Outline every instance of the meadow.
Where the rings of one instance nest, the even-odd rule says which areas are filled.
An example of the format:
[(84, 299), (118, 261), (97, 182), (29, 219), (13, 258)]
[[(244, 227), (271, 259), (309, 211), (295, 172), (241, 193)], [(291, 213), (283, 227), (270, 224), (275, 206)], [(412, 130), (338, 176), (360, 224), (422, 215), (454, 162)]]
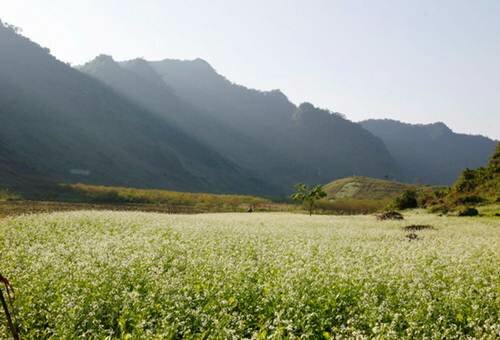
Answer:
[[(419, 211), (406, 213), (404, 221), (378, 221), (372, 216), (311, 216), (287, 213), (239, 213), (188, 215), (174, 215), (139, 212), (79, 211), (19, 216), (0, 219), (0, 273), (9, 278), (16, 291), (13, 314), (22, 338), (242, 338), (360, 338), (371, 337), (394, 338), (453, 338), (472, 337), (494, 339), (500, 337), (500, 219), (493, 217), (470, 218), (440, 217)], [(410, 240), (403, 227), (412, 224), (433, 225), (433, 229), (415, 231), (416, 240)], [(4, 315), (0, 312), (0, 339), (9, 337)]]

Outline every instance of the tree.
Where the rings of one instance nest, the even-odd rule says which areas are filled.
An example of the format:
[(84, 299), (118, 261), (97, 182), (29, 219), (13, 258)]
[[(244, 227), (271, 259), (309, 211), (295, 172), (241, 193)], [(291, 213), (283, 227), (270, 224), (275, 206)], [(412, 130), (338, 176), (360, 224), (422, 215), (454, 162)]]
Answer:
[(417, 192), (414, 190), (410, 189), (403, 192), (401, 195), (396, 198), (393, 204), (396, 209), (402, 210), (406, 209), (417, 208), (418, 206), (417, 196)]
[(326, 197), (327, 194), (323, 191), (322, 185), (316, 185), (310, 187), (302, 183), (300, 183), (295, 185), (295, 193), (292, 194), (291, 197), (293, 200), (302, 202), (306, 206), (308, 210), (311, 216), (315, 206), (316, 201), (322, 198)]

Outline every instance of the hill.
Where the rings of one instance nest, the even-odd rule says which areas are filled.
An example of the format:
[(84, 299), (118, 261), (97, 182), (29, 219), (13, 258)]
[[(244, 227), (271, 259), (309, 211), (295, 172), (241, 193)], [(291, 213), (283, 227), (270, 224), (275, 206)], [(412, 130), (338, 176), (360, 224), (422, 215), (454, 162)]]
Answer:
[(485, 165), (495, 148), (496, 142), (487, 137), (455, 133), (443, 123), (425, 124), (412, 125), (393, 120), (383, 119), (384, 120), (371, 119), (360, 123), (364, 128), (382, 139), (401, 169), (402, 176), (400, 179), (408, 182), (441, 185), (449, 185), (454, 182), (464, 168), (477, 168)]
[(456, 201), (466, 203), (475, 203), (474, 200), (480, 200), (491, 203), (500, 202), (500, 143), (497, 143), (496, 149), (487, 165), (476, 169), (467, 169), (463, 171), (461, 175), (452, 187), (448, 198), (454, 198)]
[(4, 153), (2, 157), (3, 171), (2, 180), (7, 186), (16, 185), (19, 171), (9, 171), (13, 166), (29, 168), (31, 172), (56, 181), (75, 182), (195, 191), (226, 192), (270, 192), (264, 182), (249, 175), (240, 167), (162, 118), (135, 102), (121, 95), (101, 82), (78, 71), (54, 58), (48, 51), (19, 34), (13, 29), (0, 24), (0, 82), (1, 86), (0, 97), (0, 136)]
[(486, 166), (475, 169), (465, 169), (450, 188), (423, 193), (420, 199), (424, 206), (435, 212), (441, 212), (446, 213), (452, 211), (465, 212), (468, 207), (480, 206), (480, 213), (487, 215), (494, 215), (499, 216), (500, 212), (500, 143), (497, 143), (496, 149)]
[(354, 199), (377, 200), (386, 200), (393, 199), (406, 190), (415, 189), (419, 186), (392, 181), (366, 177), (356, 176), (336, 180), (325, 185), (324, 189), (327, 194), (327, 199)]

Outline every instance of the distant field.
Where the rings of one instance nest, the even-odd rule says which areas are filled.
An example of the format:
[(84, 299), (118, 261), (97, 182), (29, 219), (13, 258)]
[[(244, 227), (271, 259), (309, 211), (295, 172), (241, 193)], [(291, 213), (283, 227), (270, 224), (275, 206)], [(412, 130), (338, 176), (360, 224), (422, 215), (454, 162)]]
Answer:
[[(448, 338), (471, 337), (497, 338), (500, 333), (500, 226), (498, 218), (465, 218), (443, 217), (415, 212), (407, 215), (404, 221), (378, 222), (371, 216), (335, 217), (280, 213), (177, 215), (130, 212), (88, 212), (82, 211), (13, 217), (0, 220), (0, 272), (11, 280), (16, 292), (14, 314), (23, 338), (101, 338), (110, 337), (133, 338), (277, 338), (302, 336), (306, 338), (355, 337), (411, 338), (440, 337)], [(417, 241), (410, 241), (402, 227), (411, 224), (431, 224), (435, 229), (417, 231)], [(3, 316), (0, 312), (0, 339), (8, 336)]]
[[(245, 212), (250, 208), (254, 211), (281, 212), (299, 212), (304, 210), (301, 205), (254, 196), (227, 194), (195, 193), (161, 190), (89, 185), (85, 184), (64, 184), (56, 185), (52, 184), (37, 188), (36, 193), (23, 200), (23, 195), (15, 195), (10, 192), (4, 191), (5, 195), (0, 190), (0, 217), (28, 213), (81, 210), (116, 210), (162, 212), (167, 213), (182, 213)], [(338, 214), (343, 215), (372, 213), (384, 208), (391, 201), (387, 199), (367, 199), (346, 198), (333, 201), (329, 200), (321, 200), (317, 205), (316, 214)]]
[(240, 195), (180, 192), (164, 190), (128, 188), (120, 187), (100, 186), (81, 184), (63, 184), (46, 186), (31, 199), (23, 199), (23, 195), (15, 195), (5, 190), (0, 192), (0, 217), (4, 216), (44, 212), (82, 210), (110, 210), (147, 211), (169, 213), (184, 213), (227, 212), (243, 212), (251, 208), (255, 211), (290, 211), (299, 210), (300, 206), (274, 202), (268, 199), (254, 196)]
[(92, 202), (119, 203), (160, 204), (201, 205), (211, 207), (215, 207), (227, 205), (232, 206), (236, 206), (242, 204), (260, 204), (271, 203), (266, 199), (254, 196), (221, 194), (199, 193), (182, 192), (163, 190), (126, 188), (122, 187), (100, 186), (80, 184), (73, 184), (65, 186), (72, 190), (73, 194), (82, 199)]

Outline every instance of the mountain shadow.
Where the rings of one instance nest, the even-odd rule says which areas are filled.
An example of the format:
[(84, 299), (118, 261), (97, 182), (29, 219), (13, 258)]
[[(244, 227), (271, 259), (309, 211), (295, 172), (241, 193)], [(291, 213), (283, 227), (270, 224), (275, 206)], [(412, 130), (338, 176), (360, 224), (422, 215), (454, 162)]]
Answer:
[(165, 188), (188, 191), (235, 192), (261, 193), (269, 191), (269, 186), (259, 179), (250, 176), (236, 164), (141, 105), (117, 92), (101, 82), (78, 71), (50, 55), (49, 51), (17, 33), (14, 29), (0, 25), (0, 82), (0, 114), (1, 118), (0, 133), (3, 148), (15, 151), (16, 158), (35, 172), (59, 181), (78, 182), (152, 188)]

